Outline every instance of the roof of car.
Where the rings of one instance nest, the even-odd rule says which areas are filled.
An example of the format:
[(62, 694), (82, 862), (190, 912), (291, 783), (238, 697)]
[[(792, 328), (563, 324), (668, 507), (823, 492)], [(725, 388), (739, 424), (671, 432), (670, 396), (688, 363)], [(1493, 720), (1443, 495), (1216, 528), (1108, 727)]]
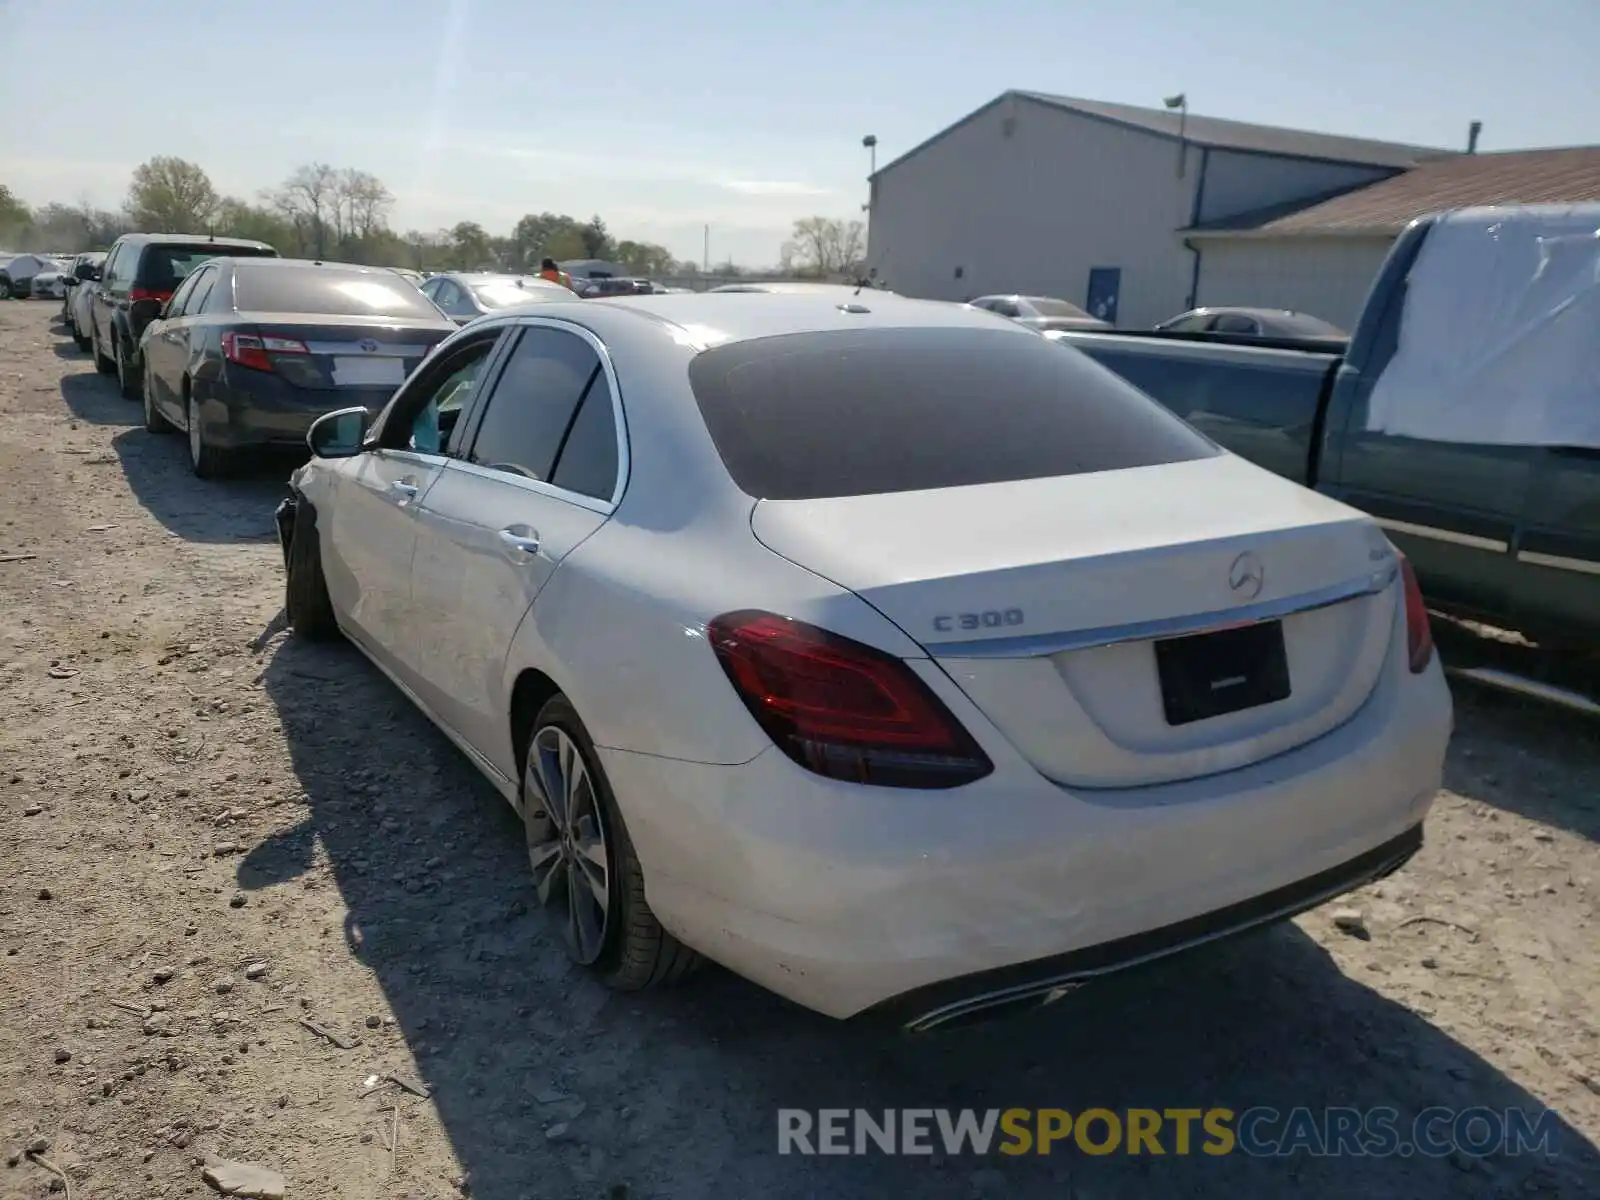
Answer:
[(539, 288), (559, 288), (564, 291), (571, 291), (564, 286), (531, 274), (520, 274), (505, 272), (462, 272), (444, 272), (437, 276), (461, 280), (468, 283), (507, 282), (518, 282), (523, 286)]
[(182, 245), (209, 244), (246, 248), (274, 249), (270, 244), (255, 240), (213, 236), (205, 234), (157, 233), (134, 233), (123, 235), (118, 241), (149, 244), (178, 244)]
[(250, 256), (234, 257), (223, 255), (218, 258), (229, 260), (236, 266), (245, 265), (252, 270), (280, 270), (311, 269), (375, 275), (392, 275), (390, 268), (335, 261), (291, 258)]
[[(610, 318), (603, 313), (634, 313), (680, 330), (676, 338), (688, 346), (703, 348), (756, 338), (844, 329), (930, 327), (1014, 330), (1018, 336), (1036, 336), (1018, 324), (995, 321), (992, 314), (941, 301), (917, 300), (882, 292), (863, 292), (858, 296), (814, 291), (771, 293), (755, 300), (750, 293), (646, 294), (608, 298), (603, 305), (590, 301), (574, 301), (582, 313), (571, 316), (591, 325)], [(551, 305), (501, 310), (506, 313), (555, 316)]]
[[(709, 293), (724, 294), (792, 294), (829, 295), (844, 292), (854, 292), (858, 290), (857, 284), (810, 281), (756, 281), (734, 281), (711, 289)], [(895, 294), (880, 286), (860, 289), (878, 294)]]

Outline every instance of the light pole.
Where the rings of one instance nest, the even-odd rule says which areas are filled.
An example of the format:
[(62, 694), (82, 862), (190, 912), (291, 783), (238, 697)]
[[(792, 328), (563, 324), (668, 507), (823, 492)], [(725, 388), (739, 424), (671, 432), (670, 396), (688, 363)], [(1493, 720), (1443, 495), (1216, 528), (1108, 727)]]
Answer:
[(862, 138), (862, 145), (869, 152), (869, 201), (862, 205), (862, 211), (870, 214), (871, 178), (876, 172), (876, 149), (878, 141), (875, 135), (869, 134)]
[(1164, 105), (1169, 110), (1178, 110), (1180, 114), (1179, 133), (1179, 145), (1177, 173), (1180, 178), (1185, 174), (1187, 101), (1186, 92), (1164, 98)]

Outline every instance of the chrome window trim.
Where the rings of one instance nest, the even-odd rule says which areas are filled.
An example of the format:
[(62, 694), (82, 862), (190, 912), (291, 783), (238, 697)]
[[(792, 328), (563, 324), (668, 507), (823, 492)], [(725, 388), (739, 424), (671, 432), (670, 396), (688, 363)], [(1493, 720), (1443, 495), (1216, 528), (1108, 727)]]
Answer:
[[(607, 499), (599, 499), (545, 482), (486, 467), (463, 458), (450, 459), (452, 465), (492, 479), (513, 483), (537, 494), (549, 496), (604, 515), (614, 513), (624, 495), (631, 469), (631, 456), (619, 380), (609, 349), (597, 335), (584, 326), (558, 318), (516, 315), (476, 321), (464, 327), (479, 332), (492, 327), (522, 328), (535, 327), (551, 328), (581, 337), (597, 355), (610, 392), (617, 449), (617, 476), (611, 496)], [(495, 391), (491, 390), (481, 402), (485, 410), (494, 401)], [(479, 428), (473, 432), (473, 452), (481, 427), (481, 417)], [(511, 346), (506, 353), (514, 354), (517, 347)], [(504, 369), (496, 379), (496, 391)]]

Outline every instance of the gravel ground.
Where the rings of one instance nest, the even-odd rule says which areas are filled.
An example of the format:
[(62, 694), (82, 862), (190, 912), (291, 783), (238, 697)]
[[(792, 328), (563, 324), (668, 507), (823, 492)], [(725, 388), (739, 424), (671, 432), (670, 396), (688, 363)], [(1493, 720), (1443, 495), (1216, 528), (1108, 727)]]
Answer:
[[(1405, 872), (1336, 905), (1361, 909), (1369, 937), (1341, 933), (1327, 907), (1281, 927), (1087, 989), (1040, 1013), (920, 1040), (816, 1017), (715, 970), (665, 995), (612, 996), (570, 969), (529, 903), (516, 820), (462, 758), (352, 649), (299, 645), (281, 629), (281, 570), (270, 521), (286, 466), (240, 481), (205, 485), (189, 475), (182, 439), (153, 436), (54, 322), (54, 303), (7, 303), (0, 307), (0, 1144), (0, 1198), (46, 1196), (64, 1171), (78, 1199), (201, 1195), (207, 1153), (282, 1171), (291, 1197), (830, 1197), (1442, 1196), (1600, 1196), (1600, 755), (1596, 724), (1509, 699), (1458, 691), (1458, 731), (1424, 851)], [(1553, 1155), (1420, 1157), (1089, 1156), (1061, 1146), (1050, 1157), (810, 1158), (776, 1154), (776, 1108), (1191, 1106), (1545, 1107), (1559, 1113)], [(429, 1096), (391, 1085), (363, 1094), (392, 1073)]]

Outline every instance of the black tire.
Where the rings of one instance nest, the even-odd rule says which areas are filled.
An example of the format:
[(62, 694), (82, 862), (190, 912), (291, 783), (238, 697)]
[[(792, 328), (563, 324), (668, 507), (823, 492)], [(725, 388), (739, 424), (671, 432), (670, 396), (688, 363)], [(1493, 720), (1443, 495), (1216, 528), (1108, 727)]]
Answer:
[(175, 426), (156, 409), (154, 402), (155, 389), (151, 379), (148, 364), (146, 364), (144, 383), (142, 390), (142, 402), (145, 430), (152, 434), (163, 435), (175, 432)]
[(119, 393), (124, 399), (135, 401), (141, 399), (141, 390), (140, 381), (134, 365), (129, 359), (126, 340), (120, 337), (115, 340), (113, 348)]
[(73, 339), (78, 349), (82, 352), (91, 352), (93, 349), (91, 339), (80, 332), (74, 327), (72, 333)]
[(15, 297), (15, 289), (13, 284), (9, 277), (4, 276), (0, 276), (0, 300), (7, 300)]
[(196, 477), (205, 480), (218, 479), (230, 474), (235, 464), (233, 454), (206, 441), (197, 403), (187, 390), (184, 397), (188, 429), (188, 440), (192, 471)]
[(115, 362), (104, 354), (99, 342), (97, 333), (91, 332), (91, 352), (94, 358), (96, 369), (101, 375), (115, 375), (116, 367)]
[(528, 732), (522, 781), (525, 823), (531, 814), (527, 798), (527, 763), (533, 761), (539, 734), (548, 727), (560, 730), (575, 744), (590, 778), (604, 823), (609, 899), (605, 941), (599, 957), (587, 968), (611, 989), (631, 992), (672, 985), (687, 977), (704, 961), (698, 953), (681, 943), (661, 926), (646, 902), (643, 871), (588, 732), (565, 695), (557, 694), (542, 707)]
[(340, 633), (334, 613), (320, 559), (320, 546), (314, 512), (302, 503), (296, 515), (286, 562), (285, 609), (288, 622), (296, 635), (311, 641), (333, 640)]

